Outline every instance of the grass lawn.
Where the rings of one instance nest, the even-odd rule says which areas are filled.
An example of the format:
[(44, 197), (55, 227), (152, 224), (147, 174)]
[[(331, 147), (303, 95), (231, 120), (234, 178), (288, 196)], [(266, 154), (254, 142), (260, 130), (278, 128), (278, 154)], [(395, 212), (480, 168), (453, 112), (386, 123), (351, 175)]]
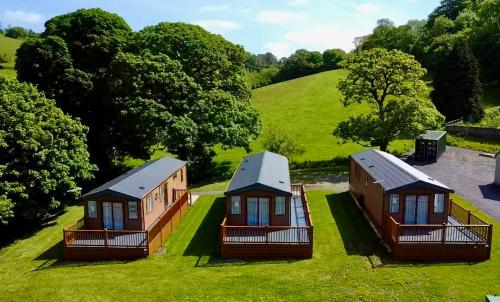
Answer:
[(0, 34), (0, 53), (6, 53), (10, 60), (7, 64), (2, 64), (3, 68), (4, 69), (0, 69), (0, 75), (4, 75), (11, 78), (16, 78), (16, 73), (14, 69), (15, 57), (17, 48), (23, 43), (23, 40), (9, 38), (4, 36), (3, 34)]
[(214, 257), (218, 244), (218, 226), (224, 214), (224, 202), (216, 196), (204, 196), (200, 198), (167, 242), (167, 253), (142, 260), (127, 262), (77, 263), (63, 263), (57, 260), (61, 255), (62, 227), (75, 222), (82, 214), (82, 207), (73, 206), (52, 224), (28, 238), (19, 240), (13, 244), (0, 250), (0, 301), (42, 300), (49, 301), (143, 301), (148, 300), (183, 301), (330, 301), (334, 300), (397, 301), (483, 301), (486, 293), (500, 293), (500, 239), (498, 231), (499, 224), (495, 225), (492, 259), (481, 263), (457, 263), (395, 262), (377, 245), (375, 236), (347, 193), (336, 194), (332, 192), (310, 191), (309, 195), (314, 224), (314, 258), (310, 260), (294, 261), (245, 261), (223, 262)]
[(471, 137), (470, 136), (466, 137), (449, 135), (447, 137), (447, 144), (453, 146), (470, 149), (495, 154), (500, 151), (500, 142), (494, 139), (490, 139)]

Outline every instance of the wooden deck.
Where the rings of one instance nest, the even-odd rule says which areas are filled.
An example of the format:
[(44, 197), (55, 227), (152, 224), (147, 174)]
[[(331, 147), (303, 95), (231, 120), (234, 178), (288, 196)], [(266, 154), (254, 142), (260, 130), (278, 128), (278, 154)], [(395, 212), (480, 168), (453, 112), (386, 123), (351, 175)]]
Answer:
[(187, 212), (189, 207), (189, 193), (184, 190), (176, 190), (176, 200), (157, 220), (148, 230), (142, 231), (118, 230), (85, 230), (83, 224), (83, 219), (76, 224), (67, 228), (63, 231), (64, 241), (64, 254), (65, 260), (97, 260), (120, 259), (135, 259), (154, 254), (165, 241)]
[(387, 242), (394, 257), (398, 259), (427, 260), (485, 260), (490, 258), (492, 237), (492, 225), (488, 224), (456, 204), (451, 201), (450, 211), (447, 223), (442, 224), (412, 225), (399, 224), (388, 214), (384, 240)]
[(296, 258), (312, 258), (313, 236), (313, 227), (308, 204), (303, 187), (295, 184), (292, 188), (293, 195), (291, 201), (291, 226), (232, 226), (226, 225), (226, 218), (221, 225), (221, 256), (224, 258), (241, 259), (263, 259)]

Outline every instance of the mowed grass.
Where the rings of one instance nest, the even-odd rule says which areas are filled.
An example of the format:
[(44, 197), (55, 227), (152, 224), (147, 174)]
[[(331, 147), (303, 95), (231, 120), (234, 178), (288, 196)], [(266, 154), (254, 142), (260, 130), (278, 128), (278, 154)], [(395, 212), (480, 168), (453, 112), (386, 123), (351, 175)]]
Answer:
[[(301, 144), (305, 147), (305, 152), (302, 156), (291, 159), (298, 162), (330, 160), (337, 157), (345, 158), (352, 154), (366, 148), (356, 143), (343, 143), (341, 139), (332, 135), (333, 130), (340, 121), (347, 119), (350, 115), (366, 112), (370, 109), (369, 104), (356, 104), (345, 108), (341, 102), (341, 94), (337, 87), (338, 82), (347, 75), (346, 70), (336, 70), (321, 73), (268, 86), (253, 90), (252, 104), (259, 113), (265, 129), (270, 124), (284, 129)], [(245, 152), (241, 147), (229, 150), (218, 150), (216, 160), (220, 162), (228, 161), (234, 166), (238, 164)], [(390, 149), (397, 152), (407, 151), (412, 148), (412, 142), (406, 141), (397, 141), (390, 145)], [(259, 138), (251, 146), (253, 153), (263, 149), (262, 142)]]
[(16, 52), (17, 48), (23, 43), (23, 40), (9, 38), (4, 36), (3, 34), (0, 34), (0, 53), (6, 53), (9, 58), (9, 62), (1, 65), (4, 67), (0, 71), (0, 75), (4, 75), (10, 78), (16, 78), (16, 72), (14, 69), (15, 60)]
[[(76, 221), (82, 214), (82, 207), (71, 207), (51, 225), (26, 239), (19, 240), (13, 244), (0, 250), (0, 301), (243, 301), (484, 301), (484, 294), (500, 293), (500, 242), (499, 225), (495, 222), (492, 260), (476, 263), (397, 262), (379, 247), (375, 236), (368, 224), (347, 193), (312, 191), (308, 193), (314, 224), (314, 259), (295, 261), (222, 261), (216, 257), (218, 246), (218, 228), (225, 211), (223, 199), (216, 196), (204, 196), (199, 199), (166, 243), (166, 253), (153, 256), (146, 259), (126, 262), (66, 263), (59, 261), (62, 253), (62, 228)], [(464, 200), (457, 200), (461, 204), (471, 207)]]

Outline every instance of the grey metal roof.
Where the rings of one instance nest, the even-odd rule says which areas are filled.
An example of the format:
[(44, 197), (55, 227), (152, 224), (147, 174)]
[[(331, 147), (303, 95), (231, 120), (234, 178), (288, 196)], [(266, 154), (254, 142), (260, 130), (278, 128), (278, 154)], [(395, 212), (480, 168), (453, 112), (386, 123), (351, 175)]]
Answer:
[(261, 189), (275, 192), (286, 195), (291, 195), (291, 188), (288, 162), (287, 158), (278, 154), (267, 151), (247, 156), (243, 158), (238, 168), (235, 172), (225, 192), (226, 195), (240, 193), (244, 191)]
[(374, 181), (382, 186), (387, 193), (395, 193), (411, 189), (431, 189), (444, 192), (452, 192), (454, 191), (443, 184), (392, 155), (378, 150), (370, 149), (366, 151), (352, 155), (351, 158), (359, 164), (374, 180)]
[(113, 196), (136, 199), (141, 199), (168, 178), (185, 165), (187, 164), (186, 162), (169, 157), (165, 157), (149, 162), (139, 167), (133, 169), (118, 177), (113, 179), (81, 196), (81, 198), (87, 199), (100, 196)]
[(448, 132), (444, 131), (440, 131), (430, 130), (426, 130), (426, 132), (425, 133), (418, 136), (418, 138), (428, 140), (438, 140), (444, 135)]

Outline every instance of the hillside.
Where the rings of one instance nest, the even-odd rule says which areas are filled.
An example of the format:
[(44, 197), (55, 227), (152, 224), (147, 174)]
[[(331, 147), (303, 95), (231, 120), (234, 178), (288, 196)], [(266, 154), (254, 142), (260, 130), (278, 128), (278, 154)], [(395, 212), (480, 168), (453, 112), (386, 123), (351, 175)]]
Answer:
[[(276, 84), (260, 88), (253, 91), (252, 104), (259, 112), (264, 125), (274, 124), (282, 127), (299, 140), (307, 150), (302, 156), (293, 160), (300, 161), (317, 161), (328, 160), (338, 157), (346, 158), (349, 154), (364, 149), (360, 145), (352, 143), (342, 143), (341, 139), (332, 135), (332, 131), (339, 122), (354, 113), (358, 113), (367, 110), (367, 104), (353, 105), (345, 109), (341, 102), (341, 95), (337, 87), (339, 80), (346, 75), (345, 70), (336, 70), (321, 73)], [(245, 153), (244, 149), (239, 148), (230, 150), (218, 150), (217, 161), (230, 161), (233, 165), (238, 162)], [(411, 141), (398, 141), (390, 146), (390, 150), (403, 151), (411, 147)], [(258, 151), (262, 149), (261, 141), (257, 140), (251, 146), (253, 151)]]
[(22, 44), (23, 40), (14, 39), (6, 37), (0, 34), (0, 53), (6, 53), (10, 60), (10, 62), (2, 65), (4, 68), (0, 70), (0, 75), (5, 75), (11, 77), (15, 77), (15, 72), (14, 67), (16, 51), (18, 47)]

